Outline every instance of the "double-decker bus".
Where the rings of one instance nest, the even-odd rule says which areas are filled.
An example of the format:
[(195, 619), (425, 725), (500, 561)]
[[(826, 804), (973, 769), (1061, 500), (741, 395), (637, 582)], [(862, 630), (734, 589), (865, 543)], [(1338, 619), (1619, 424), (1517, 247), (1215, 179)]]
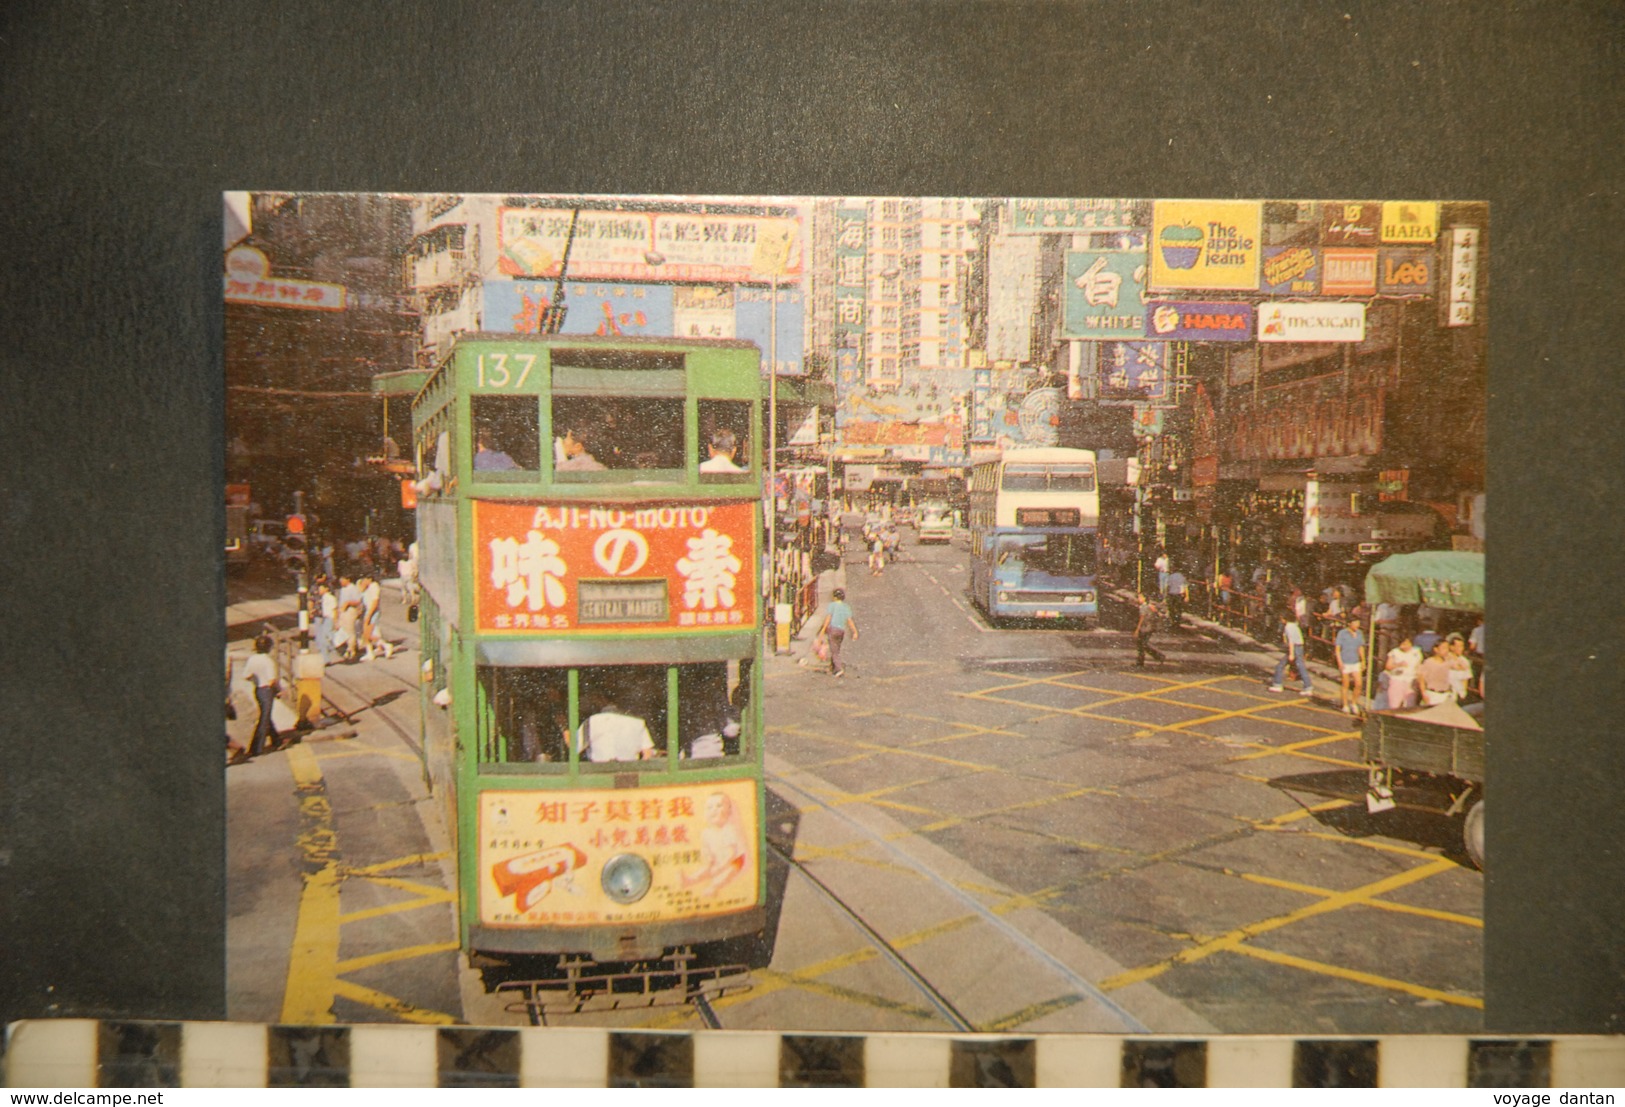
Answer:
[(1072, 619), (1094, 625), (1099, 612), (1096, 578), (1098, 556), (1099, 496), (1094, 451), (1059, 448), (1023, 448), (1004, 451), (998, 458), (975, 464), (970, 483), (971, 595), (991, 618)]
[(476, 966), (556, 966), (576, 997), (638, 978), (642, 985), (705, 961), (722, 940), (761, 933), (765, 919), (761, 698), (761, 382), (759, 349), (747, 342), (479, 334), (464, 334), (416, 395), (413, 406), (423, 661), (423, 757), (432, 793), (444, 808), (458, 859), (460, 944)]

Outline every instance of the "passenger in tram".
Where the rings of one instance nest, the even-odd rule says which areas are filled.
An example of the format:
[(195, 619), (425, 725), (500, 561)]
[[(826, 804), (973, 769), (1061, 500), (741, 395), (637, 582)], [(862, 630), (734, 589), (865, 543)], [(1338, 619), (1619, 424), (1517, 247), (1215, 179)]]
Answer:
[(486, 432), (480, 431), (477, 437), (473, 468), (478, 471), (495, 471), (516, 470), (520, 467), (508, 453), (495, 447)]
[(613, 694), (603, 694), (599, 709), (582, 723), (576, 735), (586, 758), (592, 762), (627, 761), (658, 758), (662, 753), (655, 747), (644, 719), (621, 710)]
[(555, 471), (604, 471), (607, 467), (597, 460), (589, 450), (589, 433), (579, 428), (567, 428), (562, 436), (557, 440), (555, 452), (556, 460)]
[(737, 464), (734, 459), (737, 451), (737, 441), (733, 432), (726, 429), (718, 429), (709, 440), (709, 458), (700, 464), (699, 469), (701, 473), (737, 473), (746, 472), (745, 468)]

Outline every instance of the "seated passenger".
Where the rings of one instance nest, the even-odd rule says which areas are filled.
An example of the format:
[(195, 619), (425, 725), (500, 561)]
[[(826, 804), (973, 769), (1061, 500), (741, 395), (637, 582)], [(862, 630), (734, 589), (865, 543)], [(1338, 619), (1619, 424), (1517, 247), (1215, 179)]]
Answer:
[(661, 753), (654, 745), (646, 724), (643, 719), (622, 712), (612, 698), (606, 698), (600, 709), (581, 724), (576, 735), (586, 759), (594, 763), (658, 758)]
[(737, 752), (738, 737), (741, 731), (739, 721), (725, 713), (712, 729), (694, 738), (687, 757), (696, 760), (718, 758), (725, 755), (728, 745), (732, 744)]
[(472, 468), (478, 471), (518, 470), (519, 466), (509, 454), (493, 447), (485, 434), (481, 433), (476, 440), (477, 445)]
[(698, 467), (701, 473), (740, 473), (748, 471), (733, 460), (738, 446), (735, 436), (731, 431), (723, 429), (715, 432), (711, 437), (709, 445), (709, 458)]
[(565, 429), (564, 433), (556, 442), (556, 471), (602, 471), (607, 467), (594, 458), (588, 448), (588, 438), (584, 432), (576, 428)]

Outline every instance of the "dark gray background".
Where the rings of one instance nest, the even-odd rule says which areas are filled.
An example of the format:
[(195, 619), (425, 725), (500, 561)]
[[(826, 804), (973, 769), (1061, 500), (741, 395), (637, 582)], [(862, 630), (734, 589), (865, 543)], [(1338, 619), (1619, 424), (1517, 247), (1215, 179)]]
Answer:
[(221, 191), (235, 188), (1470, 199), (1491, 201), (1491, 612), (1498, 673), (1488, 891), (1488, 1027), (1523, 1032), (1625, 1030), (1625, 943), (1621, 943), (1620, 484), (1625, 468), (1618, 429), (1622, 228), (1617, 183), (1625, 7), (1611, 3), (1478, 4), (916, 3), (411, 3), (122, 4), (12, 2), (0, 16), (0, 457), (0, 1018), (61, 1014), (218, 1019), (223, 1002), (223, 776), (220, 745)]

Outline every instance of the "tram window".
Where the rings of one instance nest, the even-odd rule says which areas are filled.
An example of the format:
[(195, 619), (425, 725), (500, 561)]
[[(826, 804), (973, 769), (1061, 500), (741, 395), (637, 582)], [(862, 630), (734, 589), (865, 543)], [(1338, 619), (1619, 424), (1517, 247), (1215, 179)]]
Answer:
[(479, 674), (484, 709), (480, 719), (480, 753), (482, 762), (557, 763), (561, 768), (568, 759), (568, 690), (567, 669), (548, 668), (482, 667)]
[(736, 755), (741, 751), (744, 724), (748, 716), (750, 662), (746, 660), (679, 665), (679, 756), (686, 761), (701, 761)]
[(579, 761), (596, 763), (662, 759), (666, 756), (669, 713), (667, 709), (668, 667), (661, 665), (617, 665), (579, 669), (578, 739), (581, 745)]
[(673, 471), (674, 479), (684, 467), (684, 407), (682, 399), (672, 398), (554, 396), (552, 403), (551, 420), (555, 436), (555, 471), (567, 481), (580, 471), (611, 470)]
[(751, 403), (747, 401), (719, 400), (700, 400), (697, 405), (699, 437), (697, 445), (700, 472), (706, 478), (723, 477), (728, 474), (749, 472), (750, 464)]
[(470, 398), (470, 411), (474, 443), (473, 469), (481, 471), (520, 470), (534, 472), (539, 470), (540, 445), (539, 406), (536, 396), (477, 395)]

